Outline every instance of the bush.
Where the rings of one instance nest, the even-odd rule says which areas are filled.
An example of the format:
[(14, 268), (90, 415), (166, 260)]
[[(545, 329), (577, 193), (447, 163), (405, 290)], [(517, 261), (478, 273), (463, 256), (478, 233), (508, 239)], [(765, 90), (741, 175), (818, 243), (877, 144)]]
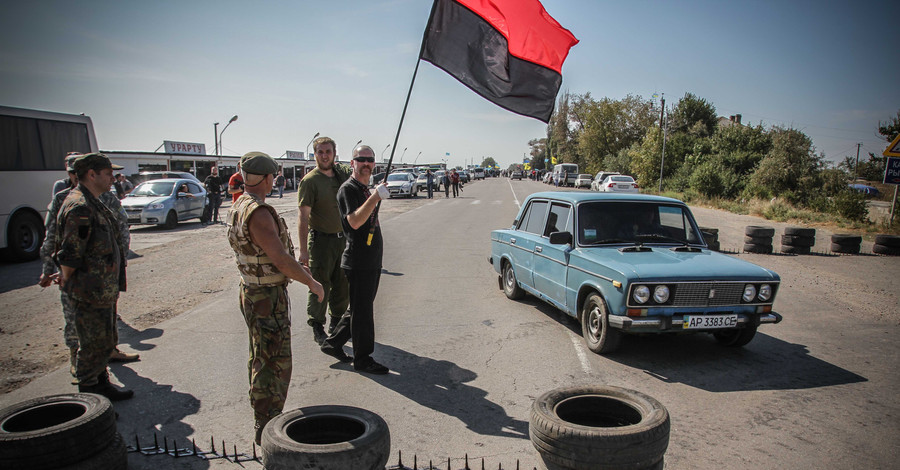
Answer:
[(842, 190), (831, 199), (831, 212), (852, 221), (863, 222), (867, 219), (868, 211), (864, 194), (849, 190)]

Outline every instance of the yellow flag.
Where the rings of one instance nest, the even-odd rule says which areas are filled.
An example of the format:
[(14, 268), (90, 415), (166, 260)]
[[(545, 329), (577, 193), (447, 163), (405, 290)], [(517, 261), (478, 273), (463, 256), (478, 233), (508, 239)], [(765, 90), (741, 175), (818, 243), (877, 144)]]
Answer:
[(556, 165), (558, 162), (556, 155), (551, 158), (551, 163), (554, 165)]

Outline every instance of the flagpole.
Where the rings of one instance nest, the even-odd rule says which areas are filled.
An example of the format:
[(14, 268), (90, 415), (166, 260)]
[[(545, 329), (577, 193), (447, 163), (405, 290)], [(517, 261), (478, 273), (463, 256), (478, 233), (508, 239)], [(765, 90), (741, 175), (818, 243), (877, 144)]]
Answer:
[[(434, 0), (431, 11), (422, 39), (419, 52), (406, 99), (402, 112), (401, 117), (392, 147), (391, 153), (385, 171), (385, 175), (384, 182), (386, 182), (389, 175), (392, 162), (401, 130), (403, 124), (418, 70), (424, 51), (428, 30), (431, 24), (437, 5), (437, 0)], [(371, 245), (375, 229), (374, 223), (370, 229), (367, 239), (367, 245)], [(381, 201), (379, 201), (374, 210), (374, 215), (373, 220), (377, 220), (377, 215), (380, 209)]]

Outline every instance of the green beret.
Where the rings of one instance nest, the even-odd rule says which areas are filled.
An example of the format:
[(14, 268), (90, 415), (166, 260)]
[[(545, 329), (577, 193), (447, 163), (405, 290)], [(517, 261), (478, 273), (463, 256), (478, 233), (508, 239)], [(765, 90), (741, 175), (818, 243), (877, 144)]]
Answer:
[(279, 167), (276, 161), (268, 155), (262, 152), (250, 152), (243, 155), (240, 162), (241, 170), (249, 174), (263, 175), (276, 174)]
[(81, 173), (82, 170), (88, 170), (92, 169), (96, 171), (102, 170), (107, 168), (117, 170), (125, 168), (123, 166), (112, 164), (108, 157), (104, 154), (100, 153), (91, 153), (79, 156), (74, 160), (73, 168), (77, 173)]

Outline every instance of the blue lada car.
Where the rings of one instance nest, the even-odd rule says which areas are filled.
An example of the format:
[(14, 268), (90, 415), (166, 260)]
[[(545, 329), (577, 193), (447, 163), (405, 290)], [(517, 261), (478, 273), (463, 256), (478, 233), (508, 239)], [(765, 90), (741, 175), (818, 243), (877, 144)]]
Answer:
[(491, 231), (491, 263), (499, 276), (500, 287), (510, 299), (521, 299), (527, 292), (579, 320), (587, 346), (594, 352), (601, 354), (615, 351), (625, 333), (699, 332), (710, 333), (721, 343), (728, 346), (744, 346), (752, 340), (760, 324), (780, 322), (782, 317), (771, 309), (781, 280), (775, 272), (737, 258), (709, 250), (689, 208), (679, 200), (651, 195), (633, 194), (566, 192), (542, 192), (528, 196), (510, 229)]

